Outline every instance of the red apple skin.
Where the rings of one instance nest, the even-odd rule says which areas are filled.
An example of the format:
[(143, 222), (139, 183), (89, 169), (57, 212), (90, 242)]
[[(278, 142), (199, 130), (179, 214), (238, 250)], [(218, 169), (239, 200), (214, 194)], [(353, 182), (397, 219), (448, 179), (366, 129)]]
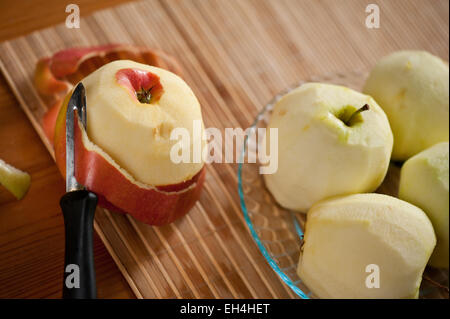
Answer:
[(51, 58), (43, 58), (37, 62), (34, 77), (34, 84), (36, 88), (41, 95), (49, 96), (58, 94), (62, 92), (65, 93), (71, 87), (70, 83), (66, 82), (55, 77), (51, 70), (52, 60)]
[(51, 143), (53, 147), (53, 145), (55, 132), (55, 128), (56, 120), (58, 116), (60, 109), (62, 105), (62, 101), (61, 100), (57, 100), (49, 109), (45, 114), (42, 119), (42, 126), (45, 134), (47, 138)]
[[(164, 225), (170, 223), (183, 216), (191, 209), (199, 198), (205, 177), (205, 166), (191, 179), (172, 185), (156, 186), (152, 188), (142, 188), (126, 177), (100, 154), (85, 147), (82, 140), (82, 133), (79, 121), (76, 119), (74, 128), (75, 132), (75, 174), (77, 181), (93, 192), (97, 194), (100, 206), (118, 212), (126, 213), (143, 222), (150, 225)], [(66, 145), (65, 147), (65, 116), (70, 95), (69, 93), (63, 102), (56, 121), (54, 138), (55, 158), (58, 167), (62, 175), (65, 176)]]
[(113, 50), (117, 50), (126, 46), (118, 44), (107, 44), (107, 45), (87, 47), (81, 48), (74, 48), (63, 50), (57, 52), (52, 56), (51, 61), (50, 68), (51, 72), (55, 78), (61, 78), (76, 71), (81, 63), (91, 57), (97, 55), (104, 55)]
[(160, 78), (155, 74), (141, 70), (129, 68), (120, 70), (116, 74), (116, 80), (118, 84), (123, 86), (127, 88), (132, 98), (136, 99), (136, 93), (142, 89), (150, 92), (152, 97), (152, 101), (158, 101), (161, 97), (164, 92), (164, 90), (160, 82)]

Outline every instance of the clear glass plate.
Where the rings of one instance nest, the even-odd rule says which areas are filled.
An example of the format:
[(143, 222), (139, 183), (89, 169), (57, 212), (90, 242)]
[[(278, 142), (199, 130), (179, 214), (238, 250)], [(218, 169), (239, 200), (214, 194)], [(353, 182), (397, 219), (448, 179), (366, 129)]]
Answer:
[[(294, 292), (297, 296), (304, 299), (315, 298), (309, 289), (303, 284), (296, 271), (302, 242), (304, 225), (306, 220), (305, 215), (290, 211), (278, 205), (270, 193), (266, 188), (262, 177), (259, 173), (260, 163), (248, 163), (249, 154), (257, 158), (256, 153), (258, 140), (256, 132), (258, 128), (266, 128), (274, 105), (284, 94), (306, 82), (321, 82), (342, 85), (361, 91), (366, 75), (362, 72), (352, 72), (344, 74), (335, 74), (330, 76), (312, 77), (289, 88), (274, 97), (257, 116), (247, 136), (241, 156), (243, 160), (238, 169), (238, 186), (241, 208), (250, 231), (257, 245), (271, 267)], [(420, 291), (420, 298), (449, 298), (448, 291), (448, 271), (433, 269), (428, 267), (425, 272)], [(399, 164), (392, 163), (385, 180), (377, 191), (389, 195), (396, 196), (397, 192), (400, 168)]]

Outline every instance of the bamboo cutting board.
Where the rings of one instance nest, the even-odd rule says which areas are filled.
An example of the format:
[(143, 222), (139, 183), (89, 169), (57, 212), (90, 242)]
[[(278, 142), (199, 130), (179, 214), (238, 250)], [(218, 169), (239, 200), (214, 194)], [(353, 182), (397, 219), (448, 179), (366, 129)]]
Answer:
[[(161, 49), (177, 58), (182, 65), (184, 78), (193, 89), (201, 103), (206, 127), (214, 126), (222, 130), (227, 127), (248, 127), (256, 114), (275, 94), (291, 84), (314, 75), (369, 69), (381, 56), (398, 49), (425, 49), (447, 60), (448, 54), (448, 1), (378, 1), (381, 10), (380, 29), (367, 29), (364, 24), (366, 2), (362, 1), (296, 1), (292, 0), (272, 1), (251, 0), (171, 1), (154, 0), (129, 4), (98, 12), (81, 20), (81, 29), (68, 29), (62, 24), (0, 44), (0, 66), (26, 114), (47, 147), (52, 152), (40, 125), (40, 120), (46, 109), (33, 87), (31, 80), (37, 59), (64, 48), (112, 43), (130, 43)], [(130, 217), (99, 209), (96, 215), (96, 229), (137, 297), (150, 298), (291, 298), (295, 295), (281, 281), (264, 260), (246, 228), (239, 205), (235, 164), (214, 164), (208, 166), (205, 187), (199, 202), (187, 216), (171, 225), (160, 227), (149, 227)]]

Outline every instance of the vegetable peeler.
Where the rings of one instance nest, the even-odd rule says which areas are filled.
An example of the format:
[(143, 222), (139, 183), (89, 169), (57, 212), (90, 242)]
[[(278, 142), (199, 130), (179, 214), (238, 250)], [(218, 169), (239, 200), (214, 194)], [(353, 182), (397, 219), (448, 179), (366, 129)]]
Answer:
[(87, 117), (86, 110), (86, 102), (85, 89), (81, 81), (75, 88), (69, 101), (66, 114), (66, 194), (61, 197), (60, 204), (64, 216), (65, 234), (65, 258), (63, 288), (63, 298), (68, 299), (92, 299), (97, 297), (94, 261), (93, 246), (93, 224), (97, 200), (97, 196), (93, 193), (85, 189), (82, 185), (78, 183), (75, 176), (74, 121), (78, 119), (86, 130)]

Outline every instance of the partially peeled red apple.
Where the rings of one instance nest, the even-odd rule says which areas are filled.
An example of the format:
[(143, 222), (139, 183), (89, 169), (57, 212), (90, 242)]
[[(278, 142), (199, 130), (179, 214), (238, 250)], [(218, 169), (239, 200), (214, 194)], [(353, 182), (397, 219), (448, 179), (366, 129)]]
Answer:
[[(186, 128), (191, 136), (191, 151), (196, 137), (193, 133), (194, 120), (202, 120), (200, 105), (189, 86), (178, 76), (166, 70), (126, 60), (119, 60), (105, 65), (88, 76), (82, 81), (86, 89), (87, 111), (87, 132), (77, 120), (75, 126), (75, 174), (78, 181), (99, 196), (99, 202), (101, 206), (128, 213), (137, 219), (152, 225), (160, 225), (169, 223), (186, 214), (198, 199), (204, 180), (204, 163), (173, 163), (170, 158), (170, 150), (177, 141), (170, 140), (171, 130), (175, 128)], [(54, 144), (56, 161), (61, 173), (65, 175), (65, 116), (70, 93), (64, 100), (56, 122)]]

